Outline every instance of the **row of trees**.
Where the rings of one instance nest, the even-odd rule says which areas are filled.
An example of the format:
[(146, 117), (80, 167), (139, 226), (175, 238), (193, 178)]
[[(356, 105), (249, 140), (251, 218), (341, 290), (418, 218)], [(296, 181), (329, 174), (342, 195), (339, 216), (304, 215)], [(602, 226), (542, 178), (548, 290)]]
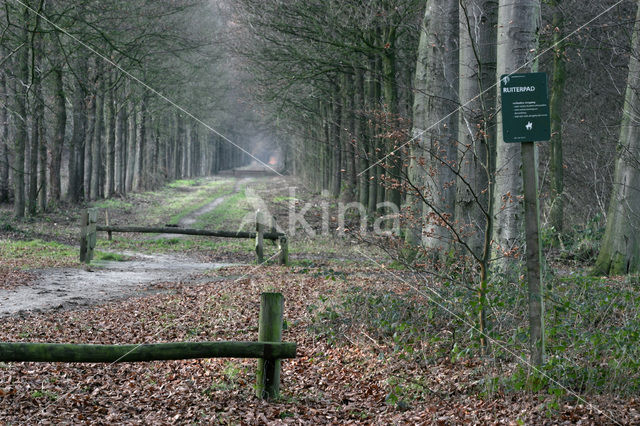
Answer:
[[(146, 2), (90, 1), (6, 0), (0, 14), (0, 202), (13, 202), (15, 215), (35, 214), (62, 200), (73, 202), (125, 195), (132, 190), (152, 188), (167, 180), (214, 173), (218, 170), (247, 163), (247, 155), (208, 129), (204, 122), (241, 141), (248, 138), (242, 120), (250, 118), (239, 103), (230, 102), (234, 95), (233, 81), (222, 66), (227, 60), (215, 46), (218, 32), (224, 30), (224, 24), (209, 2), (198, 0)], [(193, 114), (180, 110), (176, 105), (182, 106)]]
[[(266, 106), (265, 116), (278, 125), (280, 142), (293, 154), (293, 170), (317, 190), (330, 190), (333, 196), (359, 201), (374, 212), (382, 200), (404, 207), (406, 241), (442, 252), (460, 243), (485, 268), (490, 261), (496, 271), (510, 272), (523, 250), (522, 182), (520, 145), (503, 143), (496, 86), (501, 73), (545, 71), (550, 75), (552, 140), (541, 146), (542, 190), (545, 224), (560, 245), (565, 223), (582, 223), (614, 212), (607, 205), (625, 205), (628, 196), (610, 198), (611, 189), (619, 195), (620, 173), (613, 174), (629, 60), (637, 54), (630, 44), (638, 2), (626, 1), (520, 0), (516, 2), (481, 0), (440, 0), (418, 1), (376, 0), (368, 2), (322, 1), (240, 0), (228, 3), (237, 26), (231, 44), (255, 77), (255, 98)], [(637, 248), (625, 243), (625, 262), (607, 262), (601, 273), (638, 270)], [(625, 118), (620, 146), (635, 159), (627, 146), (629, 119)], [(626, 105), (630, 105), (629, 92), (635, 93), (635, 78), (631, 67)], [(623, 242), (630, 229), (609, 238)], [(635, 223), (628, 208), (624, 215), (630, 223)]]

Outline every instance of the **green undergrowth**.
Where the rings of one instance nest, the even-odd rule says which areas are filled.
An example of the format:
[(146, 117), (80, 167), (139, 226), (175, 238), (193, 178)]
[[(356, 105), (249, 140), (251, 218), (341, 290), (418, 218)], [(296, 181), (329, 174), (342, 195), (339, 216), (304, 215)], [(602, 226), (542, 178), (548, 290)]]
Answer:
[(117, 199), (108, 199), (99, 201), (92, 203), (91, 207), (102, 209), (115, 209), (127, 211), (131, 211), (135, 206), (130, 202), (122, 199)]
[[(37, 239), (28, 241), (10, 240), (0, 240), (0, 256), (3, 266), (25, 270), (53, 267), (65, 267), (63, 266), (75, 267), (80, 266), (79, 257), (79, 252), (77, 247), (56, 242), (47, 242)], [(126, 261), (130, 259), (129, 257), (121, 254), (96, 251), (94, 255), (94, 259), (100, 261)]]
[[(211, 181), (203, 185), (193, 185), (194, 191), (185, 193), (181, 192), (171, 191), (165, 199), (163, 196), (160, 202), (155, 208), (157, 216), (164, 217), (170, 217), (166, 222), (170, 224), (176, 224), (184, 217), (210, 203), (220, 197), (231, 193), (233, 189), (233, 183), (229, 181)], [(178, 186), (174, 183), (175, 186), (167, 186), (171, 189), (184, 188), (184, 186)]]
[(122, 254), (109, 252), (105, 252), (97, 251), (94, 256), (95, 260), (100, 261), (110, 261), (123, 262), (127, 261), (131, 259), (130, 256), (127, 256)]
[[(126, 199), (109, 199), (92, 203), (92, 207), (112, 210), (111, 220), (112, 224), (122, 224), (122, 215), (126, 216), (127, 225), (148, 226), (160, 224), (177, 224), (182, 218), (204, 206), (221, 196), (231, 193), (234, 184), (233, 180), (202, 179), (181, 180), (170, 183), (155, 191), (149, 191), (141, 193), (130, 193)], [(101, 211), (99, 221), (103, 220), (103, 215)]]
[[(233, 231), (240, 230), (252, 230), (248, 228), (253, 224), (253, 210), (246, 196), (245, 190), (242, 190), (229, 196), (219, 205), (213, 210), (199, 217), (196, 223), (198, 227), (210, 229), (221, 229)], [(244, 229), (239, 229), (241, 227)]]
[[(489, 319), (491, 342), (489, 357), (481, 358), (489, 363), (485, 378), (477, 382), (479, 394), (526, 391), (547, 394), (555, 398), (569, 398), (576, 395), (611, 394), (625, 396), (640, 393), (640, 294), (637, 290), (640, 280), (637, 276), (618, 280), (602, 279), (581, 275), (574, 275), (550, 281), (546, 293), (546, 316), (547, 362), (539, 372), (528, 367), (528, 331), (526, 287), (525, 283), (492, 285), (490, 297)], [(478, 313), (474, 292), (459, 284), (445, 283), (434, 289), (438, 296), (422, 287), (421, 291), (400, 292), (353, 287), (336, 294), (322, 296), (309, 308), (312, 319), (310, 330), (335, 345), (348, 345), (363, 334), (392, 349), (393, 356), (427, 365), (443, 358), (456, 362), (480, 356), (479, 334), (475, 326)]]
[(251, 252), (254, 248), (254, 244), (253, 240), (245, 239), (222, 239), (203, 237), (168, 238), (154, 239), (134, 239), (126, 237), (114, 235), (113, 241), (109, 241), (105, 239), (98, 239), (97, 243), (97, 247), (116, 251), (137, 251), (145, 253), (156, 253), (179, 252), (214, 251), (223, 250), (229, 252)]
[(78, 258), (79, 254), (77, 248), (72, 246), (56, 242), (46, 242), (39, 239), (35, 239), (30, 241), (10, 240), (0, 240), (0, 256), (3, 266), (18, 269), (32, 269), (53, 266), (74, 266), (79, 264)]

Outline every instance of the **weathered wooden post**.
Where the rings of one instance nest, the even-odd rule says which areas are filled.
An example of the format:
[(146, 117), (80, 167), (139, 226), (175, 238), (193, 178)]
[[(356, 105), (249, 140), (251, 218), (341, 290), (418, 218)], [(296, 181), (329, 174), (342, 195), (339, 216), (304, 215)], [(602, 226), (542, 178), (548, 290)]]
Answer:
[(288, 243), (287, 236), (283, 235), (278, 238), (279, 258), (279, 264), (282, 265), (288, 265), (289, 260), (288, 247)]
[(81, 219), (80, 252), (80, 261), (89, 264), (93, 257), (94, 249), (96, 245), (96, 235), (97, 209), (86, 209), (82, 212)]
[[(105, 212), (105, 224), (108, 228), (110, 226), (109, 209), (106, 209)], [(112, 241), (112, 231), (107, 231), (108, 239), (110, 241)]]
[[(282, 336), (284, 297), (281, 293), (261, 293), (261, 300), (259, 318), (259, 342), (281, 342)], [(279, 398), (281, 359), (262, 358), (258, 360), (256, 391), (257, 398), (268, 399)]]
[(87, 263), (88, 239), (88, 210), (84, 209), (81, 214), (81, 218), (80, 243), (80, 262)]
[(256, 213), (256, 242), (255, 249), (258, 261), (258, 263), (262, 263), (264, 260), (264, 227), (263, 214), (259, 209)]

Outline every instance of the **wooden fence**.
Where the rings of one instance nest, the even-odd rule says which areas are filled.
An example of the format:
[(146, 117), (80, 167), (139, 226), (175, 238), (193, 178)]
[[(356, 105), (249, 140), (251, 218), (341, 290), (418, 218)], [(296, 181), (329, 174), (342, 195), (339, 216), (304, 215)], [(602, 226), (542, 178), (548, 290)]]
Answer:
[(0, 362), (65, 362), (98, 363), (133, 362), (192, 359), (197, 358), (259, 358), (256, 374), (256, 395), (260, 398), (267, 399), (279, 397), (281, 359), (296, 358), (297, 343), (282, 342), (284, 297), (279, 293), (262, 293), (261, 298), (259, 319), (258, 342), (223, 341), (215, 342), (186, 342), (131, 345), (58, 344), (52, 343), (0, 343)]
[(256, 232), (192, 229), (167, 226), (163, 227), (114, 226), (107, 224), (103, 226), (97, 224), (97, 209), (87, 209), (82, 213), (81, 220), (80, 245), (80, 262), (91, 263), (97, 239), (96, 234), (101, 231), (108, 233), (110, 240), (112, 232), (129, 233), (146, 233), (190, 235), (229, 238), (247, 238), (256, 240), (256, 253), (259, 264), (264, 261), (264, 240), (278, 241), (279, 259), (279, 264), (288, 265), (288, 240), (285, 234), (277, 232), (265, 232), (263, 223), (260, 219), (260, 213), (257, 214), (256, 227)]

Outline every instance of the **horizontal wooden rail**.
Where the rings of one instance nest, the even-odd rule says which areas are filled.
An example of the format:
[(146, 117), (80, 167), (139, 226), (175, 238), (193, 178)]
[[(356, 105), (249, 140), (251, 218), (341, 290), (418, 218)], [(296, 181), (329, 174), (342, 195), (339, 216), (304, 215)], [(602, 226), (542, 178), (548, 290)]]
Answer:
[[(191, 229), (187, 228), (167, 227), (145, 227), (123, 226), (103, 226), (97, 225), (95, 230), (106, 232), (113, 232), (148, 233), (173, 234), (179, 234), (205, 236), (232, 238), (256, 238), (256, 232), (239, 231), (237, 232), (230, 231)], [(286, 234), (270, 232), (263, 234), (263, 238), (276, 241)]]
[(249, 342), (221, 341), (219, 342), (187, 342), (132, 345), (61, 344), (47, 343), (0, 343), (0, 362), (63, 362), (96, 363), (132, 362), (188, 359), (201, 358), (250, 358), (273, 359), (296, 358), (296, 343), (282, 342)]

